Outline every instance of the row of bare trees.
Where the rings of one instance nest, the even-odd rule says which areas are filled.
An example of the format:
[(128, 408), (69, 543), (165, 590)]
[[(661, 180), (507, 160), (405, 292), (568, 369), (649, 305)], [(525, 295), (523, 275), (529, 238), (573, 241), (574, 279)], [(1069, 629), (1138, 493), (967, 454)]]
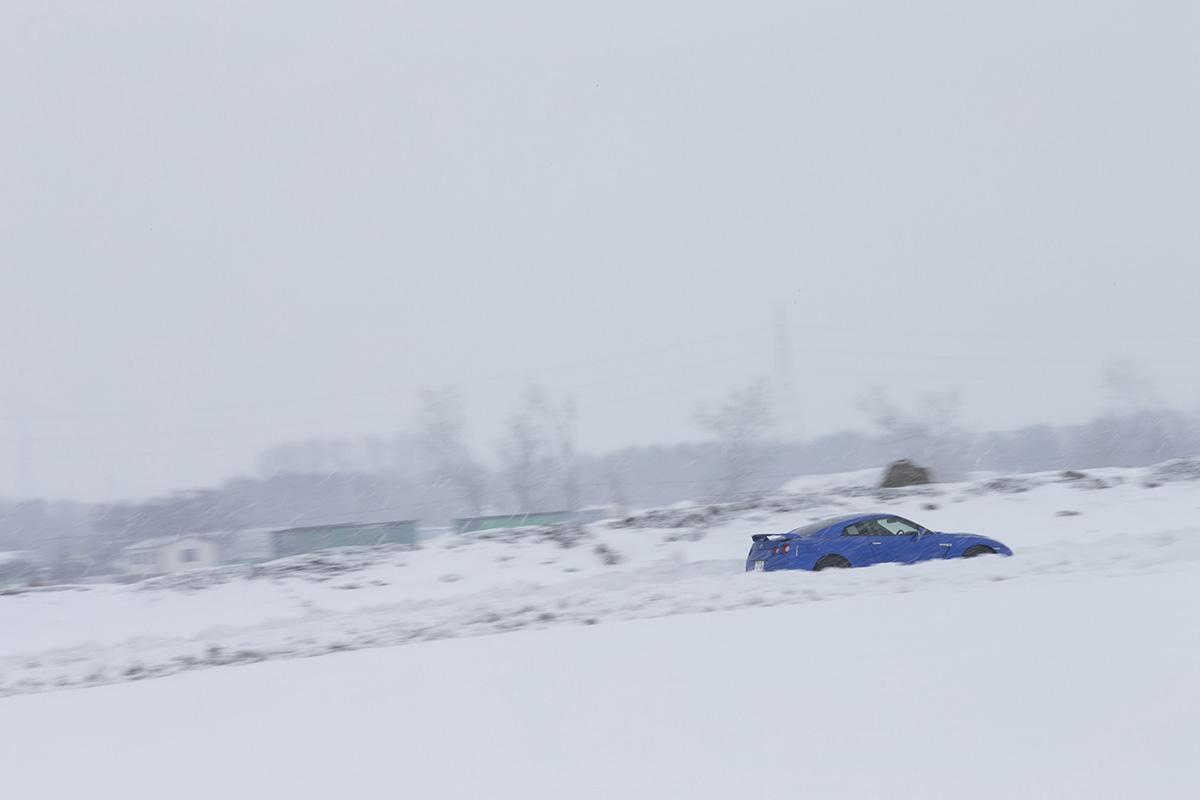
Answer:
[(933, 469), (940, 480), (953, 480), (972, 470), (1018, 471), (1154, 464), (1171, 458), (1200, 455), (1200, 415), (1172, 411), (1154, 386), (1135, 366), (1115, 362), (1103, 374), (1100, 417), (1077, 425), (1032, 425), (1011, 431), (969, 431), (959, 423), (960, 396), (953, 393), (922, 393), (897, 400), (879, 389), (859, 399), (858, 407), (873, 430), (832, 432), (803, 442), (780, 438), (776, 421), (790, 409), (765, 381), (731, 391), (695, 415), (702, 442), (635, 446), (603, 454), (580, 453), (577, 440), (578, 414), (574, 403), (532, 385), (522, 393), (493, 448), (481, 448), (473, 437), (461, 395), (449, 388), (424, 392), (409, 432), (364, 439), (316, 439), (283, 444), (263, 454), (259, 477), (238, 477), (211, 488), (181, 491), (143, 501), (96, 506), (25, 501), (0, 502), (0, 550), (34, 550), (44, 562), (60, 563), (64, 572), (103, 562), (128, 542), (157, 535), (251, 527), (417, 518), (433, 523), (463, 515), (576, 509), (585, 504), (650, 507), (682, 500), (728, 500), (771, 488), (793, 475), (875, 468), (895, 458), (911, 458)]
[[(518, 512), (553, 508), (577, 509), (581, 502), (575, 431), (577, 415), (573, 401), (553, 401), (541, 386), (531, 385), (526, 388), (519, 408), (510, 418), (505, 436), (497, 447), (499, 467), (498, 476), (509, 492)], [(417, 417), (417, 443), (425, 464), (425, 475), (432, 485), (452, 488), (462, 510), (474, 515), (484, 512), (489, 492), (489, 473), (468, 443), (466, 423), (461, 396), (454, 389), (440, 389), (423, 392)]]
[[(576, 441), (577, 409), (572, 399), (555, 400), (539, 385), (528, 385), (517, 409), (508, 419), (505, 434), (496, 448), (496, 469), (491, 472), (470, 445), (462, 398), (453, 388), (423, 391), (416, 420), (416, 440), (430, 486), (452, 490), (460, 509), (474, 515), (486, 510), (489, 498), (499, 493), (506, 494), (515, 511), (579, 508), (582, 501), (579, 459)], [(713, 442), (715, 455), (712, 467), (712, 494), (723, 499), (741, 494), (768, 460), (767, 447), (775, 420), (770, 392), (763, 381), (734, 391), (714, 407), (698, 412), (697, 423)], [(619, 475), (610, 471), (605, 477), (613, 503), (621, 504), (622, 482)]]
[[(662, 456), (669, 464), (659, 482), (679, 484), (679, 498), (729, 500), (762, 489), (791, 472), (851, 469), (880, 465), (880, 459), (909, 458), (931, 468), (941, 480), (953, 480), (979, 468), (1022, 469), (1078, 461), (1080, 466), (1158, 461), (1186, 451), (1189, 438), (1179, 415), (1168, 412), (1153, 385), (1133, 365), (1113, 363), (1101, 380), (1108, 412), (1081, 430), (1036, 426), (1007, 433), (970, 433), (959, 422), (962, 397), (956, 392), (923, 392), (897, 399), (879, 388), (858, 399), (857, 406), (872, 430), (870, 434), (834, 433), (805, 443), (782, 441), (777, 430), (789, 402), (766, 379), (735, 389), (695, 414), (702, 441)], [(264, 462), (264, 474), (360, 472), (390, 476), (420, 496), (418, 504), (433, 505), (441, 516), (575, 509), (585, 502), (624, 506), (627, 496), (651, 494), (636, 482), (659, 479), (645, 469), (652, 456), (635, 448), (602, 456), (580, 454), (577, 444), (578, 413), (574, 402), (532, 384), (525, 388), (493, 448), (480, 448), (469, 427), (462, 396), (451, 388), (423, 391), (411, 434), (363, 442), (314, 442), (285, 446)]]

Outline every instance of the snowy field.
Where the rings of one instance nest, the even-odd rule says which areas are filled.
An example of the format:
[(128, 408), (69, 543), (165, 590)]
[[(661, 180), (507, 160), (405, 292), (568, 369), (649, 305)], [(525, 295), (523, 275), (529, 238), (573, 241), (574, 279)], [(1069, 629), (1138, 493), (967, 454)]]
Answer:
[(587, 798), (1193, 798), (1200, 786), (1194, 771), (1200, 710), (1200, 634), (1195, 619), (1197, 569), (1190, 568), (1091, 580), (1009, 581), (751, 610), (473, 638), (199, 672), (146, 682), (9, 698), (0, 703), (0, 750), (5, 756), (5, 784), (22, 798), (198, 798)]
[[(581, 531), (528, 529), (437, 539), (418, 550), (377, 548), (332, 551), (249, 568), (229, 568), (180, 574), (129, 586), (95, 586), (0, 595), (0, 696), (133, 680), (208, 667), (536, 628), (600, 624), (619, 620), (816, 601), (867, 594), (895, 594), (935, 587), (970, 587), (994, 581), (1083, 580), (1179, 568), (1200, 561), (1200, 464), (1180, 462), (1155, 469), (1092, 471), (1081, 477), (1056, 473), (999, 477), (884, 494), (870, 488), (876, 472), (798, 479), (775, 496), (733, 507), (683, 508), (646, 512), (621, 523), (597, 523)], [(937, 530), (978, 532), (1002, 539), (1017, 551), (1016, 558), (886, 566), (840, 573), (744, 575), (742, 571), (751, 533), (787, 530), (815, 518), (864, 509), (893, 510)]]
[[(0, 743), (6, 784), (32, 797), (442, 797), (797, 797), (1134, 797), (1200, 797), (1194, 757), (1200, 753), (1200, 622), (1200, 469), (1185, 461), (1155, 469), (995, 477), (884, 495), (867, 488), (875, 473), (797, 480), (773, 497), (735, 507), (652, 512), (576, 532), (524, 530), (435, 541), (418, 550), (359, 550), (242, 569), (190, 573), (141, 584), (0, 595)], [(938, 530), (982, 532), (1011, 544), (1016, 556), (819, 573), (743, 573), (750, 533), (781, 531), (836, 512), (892, 510)]]

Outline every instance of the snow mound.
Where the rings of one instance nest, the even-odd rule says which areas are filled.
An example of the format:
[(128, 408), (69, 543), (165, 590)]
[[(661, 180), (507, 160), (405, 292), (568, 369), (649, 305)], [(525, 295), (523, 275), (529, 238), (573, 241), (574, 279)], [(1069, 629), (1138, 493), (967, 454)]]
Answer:
[(289, 578), (320, 582), (387, 563), (403, 563), (403, 556), (417, 549), (415, 545), (388, 545), (338, 548), (298, 555), (260, 564), (226, 566), (178, 573), (148, 579), (132, 585), (139, 591), (193, 591), (210, 588), (240, 580), (274, 580)]
[(1154, 467), (1149, 470), (1146, 479), (1148, 484), (1153, 483), (1157, 484), (1184, 481), (1193, 481), (1200, 480), (1200, 459), (1177, 459)]

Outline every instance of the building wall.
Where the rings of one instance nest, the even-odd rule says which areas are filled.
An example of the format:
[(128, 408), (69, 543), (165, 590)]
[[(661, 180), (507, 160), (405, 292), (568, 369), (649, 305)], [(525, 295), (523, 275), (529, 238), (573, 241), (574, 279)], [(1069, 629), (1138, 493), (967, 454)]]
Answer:
[(218, 562), (216, 546), (208, 540), (196, 538), (185, 538), (164, 546), (159, 551), (159, 565), (164, 573), (169, 573), (189, 570), (210, 568), (216, 566)]
[(386, 544), (416, 544), (418, 532), (415, 521), (355, 525), (351, 524), (307, 527), (275, 531), (272, 535), (272, 554), (275, 559), (329, 548), (355, 546), (376, 546)]
[(571, 512), (533, 512), (529, 513), (506, 515), (499, 515), (459, 519), (455, 520), (455, 528), (457, 533), (467, 533), (479, 531), (507, 528), (558, 524), (574, 520), (576, 516)]
[(124, 552), (122, 559), (122, 568), (125, 574), (134, 577), (146, 577), (161, 574), (159, 552), (159, 548), (146, 548)]
[(205, 539), (189, 537), (158, 546), (129, 551), (122, 557), (125, 574), (136, 577), (145, 577), (189, 570), (213, 567), (217, 565), (217, 549), (213, 543)]
[(23, 552), (0, 552), (0, 588), (5, 588), (11, 586), (26, 586), (37, 577), (38, 570), (32, 560)]
[(272, 536), (275, 529), (259, 528), (252, 528), (226, 532), (212, 537), (217, 542), (220, 561), (227, 564), (248, 563), (257, 563), (269, 560), (273, 557), (272, 544)]

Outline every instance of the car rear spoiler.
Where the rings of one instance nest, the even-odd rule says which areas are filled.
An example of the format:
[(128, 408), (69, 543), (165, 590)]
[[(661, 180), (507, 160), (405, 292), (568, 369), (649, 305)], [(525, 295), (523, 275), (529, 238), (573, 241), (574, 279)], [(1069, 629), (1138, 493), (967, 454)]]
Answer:
[(783, 541), (796, 540), (800, 538), (798, 535), (790, 533), (778, 533), (774, 534), (755, 534), (751, 536), (753, 542), (772, 541)]

